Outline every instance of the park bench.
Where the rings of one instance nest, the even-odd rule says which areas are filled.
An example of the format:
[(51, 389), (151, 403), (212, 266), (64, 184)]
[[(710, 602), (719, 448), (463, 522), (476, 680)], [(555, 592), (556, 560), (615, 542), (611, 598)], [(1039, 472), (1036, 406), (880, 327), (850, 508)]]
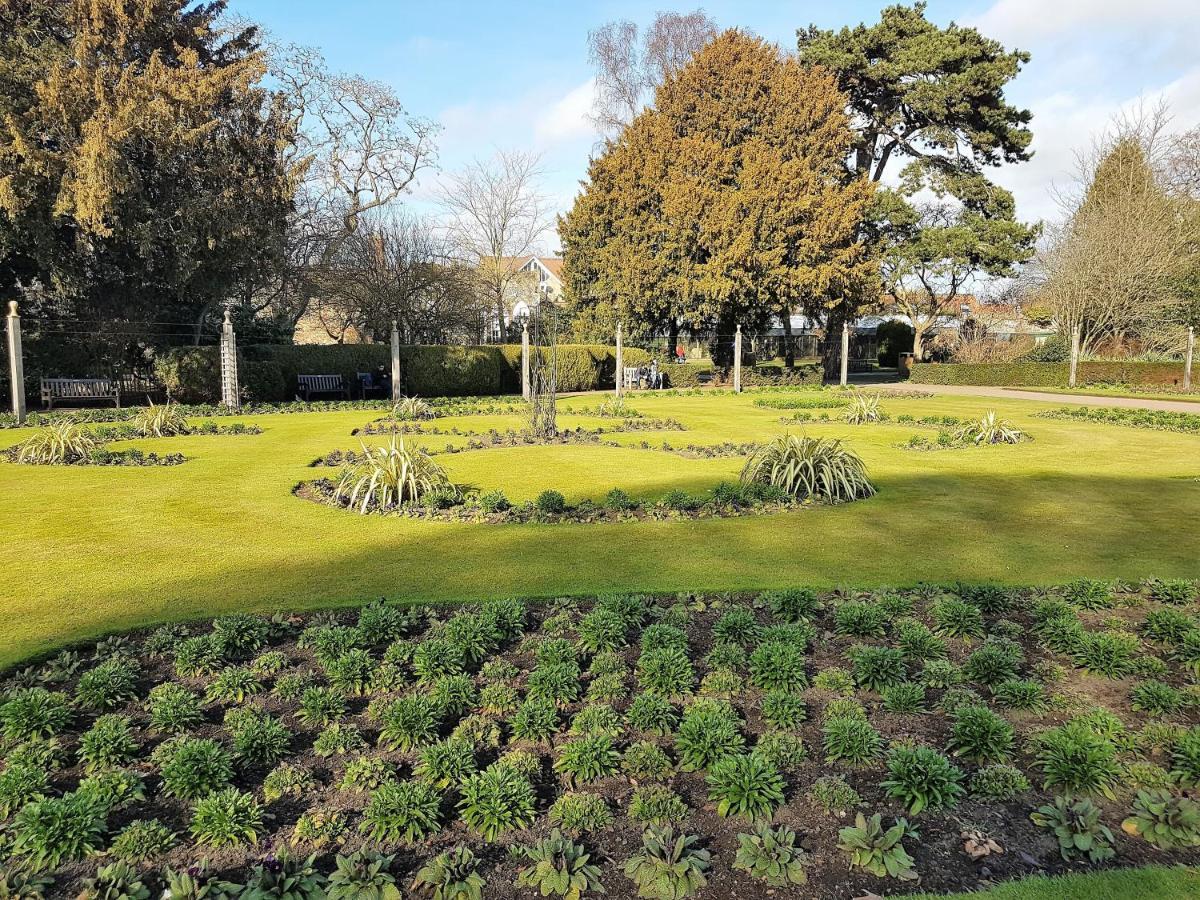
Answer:
[(636, 367), (623, 367), (623, 379), (622, 384), (624, 389), (636, 389), (641, 386), (638, 376), (639, 369)]
[(298, 382), (298, 392), (302, 399), (307, 402), (313, 394), (340, 394), (348, 400), (350, 399), (350, 392), (341, 374), (331, 375), (312, 375), (300, 374), (297, 376)]
[(114, 403), (116, 408), (120, 408), (121, 384), (118, 379), (104, 378), (41, 378), (41, 398), (44, 409), (53, 409), (56, 402), (83, 402), (110, 401)]

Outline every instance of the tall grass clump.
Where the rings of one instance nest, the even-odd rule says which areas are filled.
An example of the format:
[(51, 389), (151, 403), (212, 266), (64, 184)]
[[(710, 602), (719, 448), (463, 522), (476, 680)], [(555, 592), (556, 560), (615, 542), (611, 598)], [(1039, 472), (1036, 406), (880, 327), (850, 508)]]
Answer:
[(758, 449), (747, 462), (741, 474), (743, 484), (766, 484), (782, 490), (797, 500), (817, 499), (835, 503), (848, 502), (873, 496), (876, 490), (868, 476), (862, 459), (855, 453), (843, 447), (839, 440), (789, 435), (781, 435)]
[(459, 491), (443, 468), (418, 447), (407, 445), (402, 438), (393, 437), (387, 446), (371, 449), (363, 445), (364, 459), (344, 472), (336, 488), (335, 498), (347, 500), (349, 506), (364, 514), (377, 510), (387, 510), (406, 504), (418, 503), (430, 495), (458, 495)]
[(185, 417), (177, 405), (171, 402), (158, 406), (151, 401), (150, 406), (139, 411), (131, 421), (132, 428), (143, 437), (166, 437), (187, 434), (190, 430)]
[(17, 462), (46, 465), (64, 465), (86, 460), (98, 444), (93, 435), (81, 425), (68, 420), (64, 420), (44, 426), (17, 447)]

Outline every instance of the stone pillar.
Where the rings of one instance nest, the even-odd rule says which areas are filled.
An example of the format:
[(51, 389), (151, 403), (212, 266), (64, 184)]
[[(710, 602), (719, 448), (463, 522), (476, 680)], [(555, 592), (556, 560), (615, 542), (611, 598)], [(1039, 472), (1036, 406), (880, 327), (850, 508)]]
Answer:
[(221, 332), (220, 349), (221, 403), (228, 408), (236, 409), (240, 407), (240, 396), (237, 366), (237, 360), (236, 337), (230, 317), (230, 312), (226, 309)]
[(1081, 326), (1077, 324), (1072, 328), (1069, 370), (1069, 387), (1074, 388), (1077, 384), (1077, 370), (1080, 353), (1081, 335)]
[(850, 327), (848, 321), (844, 321), (842, 329), (841, 342), (840, 371), (840, 385), (844, 387), (848, 385), (848, 372), (850, 340)]
[(619, 398), (623, 396), (624, 388), (622, 330), (622, 325), (618, 321), (616, 331), (615, 385), (615, 395)]
[(742, 336), (740, 323), (736, 328), (734, 343), (734, 391), (738, 393), (742, 392)]
[(1195, 342), (1195, 326), (1189, 326), (1187, 343), (1185, 356), (1184, 385), (1184, 390), (1190, 390), (1192, 383), (1192, 371)]
[(401, 398), (400, 344), (397, 320), (393, 320), (391, 331), (391, 398), (393, 403), (399, 402)]
[(530, 349), (528, 327), (528, 318), (525, 318), (522, 323), (521, 350), (521, 387), (523, 399), (527, 401), (531, 399), (530, 368)]
[(12, 412), (19, 424), (24, 424), (26, 420), (26, 412), (21, 327), (17, 301), (10, 301), (7, 318), (7, 348), (8, 354)]

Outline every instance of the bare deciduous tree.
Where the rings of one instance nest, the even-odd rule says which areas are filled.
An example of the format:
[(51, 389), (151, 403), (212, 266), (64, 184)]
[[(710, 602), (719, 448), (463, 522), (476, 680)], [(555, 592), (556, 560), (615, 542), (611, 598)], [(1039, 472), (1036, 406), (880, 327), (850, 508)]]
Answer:
[(717, 34), (716, 23), (700, 9), (687, 13), (660, 12), (640, 39), (637, 24), (626, 20), (613, 21), (590, 31), (588, 37), (589, 59), (596, 72), (596, 94), (591, 119), (607, 137), (613, 137), (636, 116), (667, 77), (684, 66), (692, 56)]
[(498, 151), (491, 159), (474, 161), (449, 177), (440, 194), (440, 201), (448, 216), (449, 233), (461, 257), (472, 268), (480, 294), (487, 300), (501, 333), (507, 325), (507, 308), (511, 287), (523, 279), (515, 260), (539, 252), (541, 241), (551, 227), (551, 209), (538, 189), (542, 174), (539, 155), (522, 152)]

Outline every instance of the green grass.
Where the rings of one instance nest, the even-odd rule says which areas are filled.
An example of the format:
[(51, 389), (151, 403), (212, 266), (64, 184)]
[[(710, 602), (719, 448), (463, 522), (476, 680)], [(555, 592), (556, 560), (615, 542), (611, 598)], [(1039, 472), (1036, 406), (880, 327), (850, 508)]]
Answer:
[[(515, 595), (537, 597), (625, 590), (665, 591), (754, 589), (788, 585), (871, 585), (960, 580), (1042, 584), (1078, 578), (1196, 577), (1200, 546), (1200, 442), (1193, 436), (1030, 418), (1045, 403), (941, 395), (932, 399), (883, 400), (888, 414), (976, 416), (992, 407), (1034, 436), (1024, 445), (919, 453), (896, 447), (918, 429), (901, 425), (808, 424), (809, 433), (843, 437), (865, 458), (880, 493), (869, 501), (771, 516), (610, 525), (486, 526), (358, 516), (293, 498), (292, 486), (319, 473), (307, 465), (330, 450), (358, 447), (350, 432), (379, 414), (359, 411), (248, 417), (266, 430), (259, 436), (186, 436), (115, 444), (184, 453), (191, 459), (177, 468), (34, 467), (0, 463), (0, 531), (0, 611), (5, 619), (0, 665), (76, 639), (156, 621), (201, 617), (237, 609), (265, 611), (362, 602), (376, 597), (462, 600)], [(440, 457), (455, 478), (523, 500), (554, 487), (574, 501), (620, 487), (635, 496), (658, 497), (675, 487), (698, 493), (737, 475), (741, 459), (693, 459), (638, 448), (639, 442), (683, 444), (763, 440), (784, 430), (779, 411), (753, 407), (754, 395), (642, 396), (631, 401), (643, 415), (676, 417), (689, 431), (618, 434), (622, 448), (563, 446), (488, 450)], [(472, 429), (521, 427), (516, 416), (438, 419), (437, 426)], [(16, 443), (30, 431), (0, 431), (0, 446)], [(466, 441), (464, 437), (426, 437), (432, 448)], [(562, 425), (601, 424), (601, 420), (562, 415)], [(562, 405), (595, 405), (599, 396), (579, 396)]]
[(984, 893), (967, 893), (947, 895), (925, 894), (913, 896), (912, 900), (966, 900), (970, 898), (987, 898), (991, 900), (1189, 900), (1200, 895), (1200, 870), (1193, 868), (1172, 868), (1151, 866), (1139, 869), (1130, 869), (1054, 877), (1032, 877), (1004, 884)]
[(1136, 391), (1122, 386), (1102, 386), (1098, 385), (1073, 388), (1035, 387), (1006, 387), (1005, 390), (1020, 391), (1034, 391), (1040, 393), (1079, 396), (1093, 396), (1145, 400), (1161, 400), (1200, 403), (1200, 393), (1193, 391), (1188, 393), (1163, 391), (1155, 391), (1149, 388), (1144, 391)]

